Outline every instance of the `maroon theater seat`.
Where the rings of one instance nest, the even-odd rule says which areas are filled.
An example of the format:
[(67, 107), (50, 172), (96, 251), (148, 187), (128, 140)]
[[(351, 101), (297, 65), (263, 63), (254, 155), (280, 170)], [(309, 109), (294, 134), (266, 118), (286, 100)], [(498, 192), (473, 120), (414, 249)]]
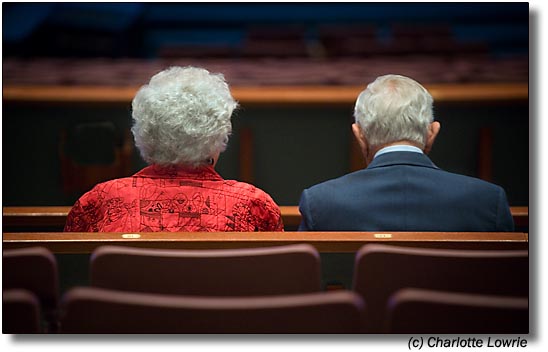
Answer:
[(27, 290), (17, 289), (11, 289), (7, 290), (3, 290), (2, 321), (2, 334), (33, 334), (41, 332), (40, 323), (40, 303), (36, 295)]
[(56, 258), (48, 249), (41, 247), (30, 247), (28, 248), (3, 250), (2, 278), (3, 290), (14, 289), (22, 289), (27, 290), (34, 294), (38, 298), (44, 314), (44, 318), (49, 327), (47, 331), (55, 331), (56, 327), (56, 318), (59, 296), (59, 287), (58, 268)]
[(252, 297), (218, 297), (180, 296), (123, 292), (90, 287), (79, 287), (71, 290), (64, 297), (62, 304), (64, 314), (61, 319), (61, 332), (67, 333), (239, 333), (359, 333), (364, 312), (364, 304), (359, 295), (346, 291), (314, 293), (310, 294)]
[(91, 256), (91, 286), (128, 291), (169, 294), (192, 295), (224, 296), (297, 294), (320, 291), (321, 287), (319, 254), (315, 248), (306, 244), (251, 249), (203, 250), (168, 250), (133, 248), (113, 246), (104, 246), (96, 249)]
[(403, 289), (396, 292), (389, 300), (386, 316), (385, 333), (426, 334), (528, 334), (528, 299), (524, 297), (511, 297), (450, 292), (416, 289)]
[(356, 255), (354, 270), (353, 289), (364, 298), (368, 305), (368, 332), (381, 332), (384, 314), (389, 297), (398, 290), (404, 288), (414, 288), (496, 295), (528, 297), (528, 252), (524, 250), (456, 250), (425, 248), (413, 248), (372, 244), (368, 244), (361, 248)]

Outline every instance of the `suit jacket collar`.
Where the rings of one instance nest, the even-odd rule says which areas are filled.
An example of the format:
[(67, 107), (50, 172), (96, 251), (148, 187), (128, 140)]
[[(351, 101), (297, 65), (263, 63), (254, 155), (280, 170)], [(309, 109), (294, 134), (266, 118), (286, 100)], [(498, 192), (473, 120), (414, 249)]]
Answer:
[(440, 169), (424, 154), (413, 152), (397, 151), (383, 154), (373, 159), (373, 161), (368, 165), (367, 169), (389, 166), (398, 165), (408, 165)]

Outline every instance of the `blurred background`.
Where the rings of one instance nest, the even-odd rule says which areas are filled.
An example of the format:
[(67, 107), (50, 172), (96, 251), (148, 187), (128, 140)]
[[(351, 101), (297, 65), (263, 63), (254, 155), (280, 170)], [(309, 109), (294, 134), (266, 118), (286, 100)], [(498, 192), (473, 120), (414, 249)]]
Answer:
[(131, 133), (131, 100), (135, 91), (155, 73), (171, 65), (195, 65), (224, 74), (241, 106), (233, 118), (234, 130), (230, 145), (217, 166), (222, 177), (250, 182), (270, 193), (279, 205), (297, 205), (302, 189), (364, 167), (350, 132), (355, 96), (379, 75), (391, 73), (407, 75), (426, 85), (435, 98), (435, 116), (443, 126), (430, 158), (443, 169), (486, 179), (505, 187), (511, 206), (528, 205), (529, 171), (529, 119), (528, 96), (529, 58), (529, 3), (93, 3), (2, 3), (3, 56), (2, 61), (3, 95), (3, 205), (70, 205), (97, 182), (133, 174), (145, 165), (134, 148)]

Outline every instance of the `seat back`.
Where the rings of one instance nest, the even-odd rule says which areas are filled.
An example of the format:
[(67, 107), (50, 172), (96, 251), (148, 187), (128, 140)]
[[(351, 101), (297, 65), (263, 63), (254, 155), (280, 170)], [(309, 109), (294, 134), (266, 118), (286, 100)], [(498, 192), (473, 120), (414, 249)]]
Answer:
[(44, 315), (43, 316), (47, 325), (46, 332), (55, 332), (57, 329), (57, 312), (59, 297), (59, 277), (57, 261), (54, 255), (47, 249), (43, 247), (31, 247), (27, 248), (3, 250), (3, 257), (2, 271), (3, 279), (3, 290), (16, 289), (23, 289), (29, 291), (37, 297)]
[(59, 289), (58, 268), (56, 258), (48, 249), (41, 247), (31, 247), (27, 248), (3, 250), (3, 257), (2, 271), (3, 279), (3, 290), (12, 289), (25, 289), (35, 294), (38, 298), (45, 309), (54, 309), (58, 306)]
[(10, 289), (6, 290), (3, 290), (2, 321), (2, 334), (33, 334), (41, 332), (40, 323), (40, 304), (37, 296), (28, 290), (16, 289)]
[(401, 289), (391, 296), (387, 308), (385, 327), (385, 333), (422, 334), (529, 334), (528, 323), (528, 299), (524, 297), (514, 297), (461, 293), (416, 289)]
[(405, 287), (461, 292), (528, 297), (528, 252), (521, 250), (487, 251), (414, 248), (371, 244), (363, 247), (356, 253), (353, 284), (353, 289), (362, 296), (370, 308), (368, 312), (368, 325), (367, 330), (371, 332), (379, 332), (382, 328), (383, 316), (388, 298), (396, 291)]
[(133, 150), (133, 143), (130, 131), (122, 128), (111, 121), (89, 121), (74, 123), (66, 129), (61, 129), (59, 145), (59, 155), (61, 167), (61, 173), (63, 184), (63, 191), (68, 195), (80, 195), (89, 190), (98, 183), (111, 179), (132, 175), (131, 158)]
[(165, 250), (104, 246), (97, 249), (92, 253), (90, 278), (92, 286), (127, 291), (170, 294), (221, 296), (269, 295), (306, 293), (319, 291), (321, 287), (320, 266), (319, 254), (314, 247), (306, 244), (250, 249), (210, 250)]
[(349, 291), (323, 292), (307, 294), (253, 297), (208, 297), (165, 295), (117, 291), (90, 287), (79, 287), (71, 290), (64, 296), (62, 304), (64, 314), (61, 318), (61, 332), (66, 333), (258, 333), (359, 333), (364, 311), (364, 303), (358, 295)]

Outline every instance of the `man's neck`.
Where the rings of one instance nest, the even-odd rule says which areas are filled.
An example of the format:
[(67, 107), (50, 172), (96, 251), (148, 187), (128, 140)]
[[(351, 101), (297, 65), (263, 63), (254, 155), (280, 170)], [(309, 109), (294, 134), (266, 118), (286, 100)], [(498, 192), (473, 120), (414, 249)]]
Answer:
[(394, 142), (385, 144), (371, 148), (369, 153), (367, 162), (368, 164), (374, 159), (378, 152), (388, 147), (390, 147), (405, 146), (418, 148), (420, 151), (424, 152), (423, 148), (417, 143), (409, 141), (396, 141), (398, 142)]

